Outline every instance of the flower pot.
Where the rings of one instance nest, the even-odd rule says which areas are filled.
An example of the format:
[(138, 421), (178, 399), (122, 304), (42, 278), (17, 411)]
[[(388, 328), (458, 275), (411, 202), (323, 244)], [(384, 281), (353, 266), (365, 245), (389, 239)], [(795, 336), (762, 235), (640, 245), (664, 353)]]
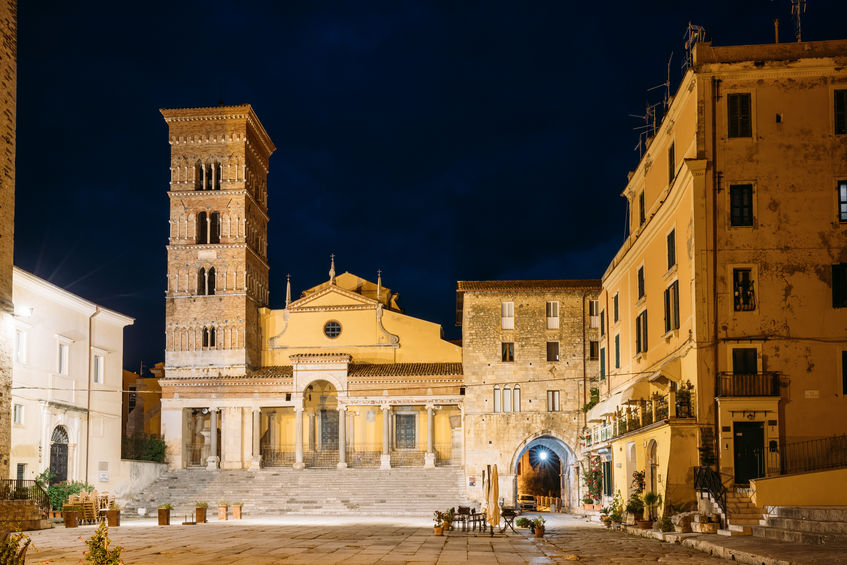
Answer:
[(542, 538), (544, 535), (545, 531), (545, 527), (543, 526), (536, 526), (534, 530), (534, 536), (537, 538)]
[(116, 527), (120, 526), (120, 510), (106, 510), (105, 515), (106, 513), (107, 522), (109, 527)]
[(611, 521), (610, 519), (606, 519), (602, 521), (603, 523), (606, 528), (610, 528), (611, 526)]
[(218, 508), (218, 520), (219, 520), (223, 521), (228, 520), (228, 506), (224, 505), (219, 505)]
[(64, 523), (66, 528), (74, 528), (78, 527), (78, 511), (64, 511), (63, 514)]
[(583, 507), (583, 509), (586, 510), (593, 510), (593, 504), (585, 504), (584, 502)]
[(603, 504), (595, 504), (597, 503), (593, 504), (593, 510), (598, 511), (602, 510), (604, 508)]
[(434, 526), (434, 535), (437, 536), (443, 536), (443, 526)]
[(233, 519), (238, 520), (242, 519), (242, 505), (233, 505), (233, 509), (232, 516), (233, 514)]
[(202, 523), (206, 523), (206, 517), (207, 507), (195, 507), (195, 522), (198, 524)]
[(651, 520), (637, 520), (636, 523), (637, 527), (641, 529), (647, 530), (652, 528), (653, 521)]
[(170, 525), (170, 509), (164, 508), (159, 508), (158, 511), (158, 525), (162, 526), (166, 526)]

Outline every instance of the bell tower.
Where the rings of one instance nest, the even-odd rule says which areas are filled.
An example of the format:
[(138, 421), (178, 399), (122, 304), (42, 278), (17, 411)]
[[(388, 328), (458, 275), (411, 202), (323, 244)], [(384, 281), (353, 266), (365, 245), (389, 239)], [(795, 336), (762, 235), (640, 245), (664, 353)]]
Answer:
[(260, 362), (259, 308), (268, 304), (267, 223), (267, 181), (269, 158), (275, 147), (250, 105), (160, 110), (168, 126), (171, 149), (169, 202), (170, 206), (170, 229), (167, 250), (166, 327), (165, 378), (195, 378), (245, 375)]

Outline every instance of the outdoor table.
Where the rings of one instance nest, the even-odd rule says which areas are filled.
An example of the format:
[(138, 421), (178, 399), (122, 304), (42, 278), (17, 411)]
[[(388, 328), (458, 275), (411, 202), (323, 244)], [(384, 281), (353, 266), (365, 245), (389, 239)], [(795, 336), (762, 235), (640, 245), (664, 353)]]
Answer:
[(517, 515), (514, 509), (510, 508), (503, 508), (501, 512), (501, 516), (504, 522), (503, 526), (500, 530), (500, 533), (503, 533), (507, 527), (511, 529), (514, 533), (517, 533), (513, 525), (514, 520)]

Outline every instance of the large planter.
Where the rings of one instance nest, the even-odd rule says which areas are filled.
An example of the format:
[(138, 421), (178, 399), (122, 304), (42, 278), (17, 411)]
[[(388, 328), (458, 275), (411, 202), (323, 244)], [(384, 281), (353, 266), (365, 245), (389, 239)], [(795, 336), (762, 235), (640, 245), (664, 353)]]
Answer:
[(207, 507), (195, 507), (195, 522), (198, 524), (202, 523), (206, 523), (206, 517)]
[(241, 520), (242, 518), (242, 505), (233, 505), (232, 510), (233, 519), (236, 520)]
[(228, 506), (226, 505), (219, 505), (218, 508), (218, 520), (224, 521), (228, 520)]
[(107, 522), (109, 527), (116, 527), (120, 526), (120, 510), (107, 510), (105, 511)]
[(586, 510), (593, 510), (594, 505), (592, 504), (585, 504), (584, 502), (583, 507), (583, 509)]
[(647, 530), (652, 528), (653, 521), (651, 520), (637, 520), (636, 523), (637, 527), (641, 529)]
[(170, 509), (164, 508), (160, 508), (158, 511), (158, 526), (166, 526), (170, 525)]
[(545, 527), (543, 526), (536, 526), (534, 530), (534, 536), (537, 538), (542, 538), (544, 535), (545, 531)]
[(597, 503), (593, 504), (593, 510), (597, 511), (601, 511), (604, 507), (603, 504), (595, 504)]
[(434, 526), (434, 535), (437, 536), (443, 536), (443, 526)]
[(78, 512), (65, 510), (63, 514), (64, 523), (66, 528), (74, 528), (78, 527)]

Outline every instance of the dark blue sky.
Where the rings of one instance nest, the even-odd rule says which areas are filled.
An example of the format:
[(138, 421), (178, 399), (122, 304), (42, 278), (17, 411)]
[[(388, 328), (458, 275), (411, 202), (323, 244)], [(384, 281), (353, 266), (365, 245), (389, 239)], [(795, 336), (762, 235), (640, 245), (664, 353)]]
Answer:
[[(294, 294), (327, 279), (329, 253), (336, 253), (338, 269), (374, 279), (381, 268), (385, 285), (399, 292), (407, 313), (443, 324), (447, 338), (460, 336), (454, 324), (456, 280), (600, 277), (625, 235), (625, 202), (619, 195), (637, 161), (635, 128), (647, 102), (661, 100), (661, 90), (646, 90), (665, 81), (667, 57), (673, 52), (671, 82), (678, 84), (684, 32), (689, 21), (706, 27), (714, 45), (772, 42), (774, 17), (781, 18), (781, 40), (793, 38), (789, 0), (666, 1), (624, 2), (288, 2), (21, 2), (19, 14), (18, 140), (15, 264), (89, 299), (137, 318), (126, 332), (125, 367), (163, 361), (164, 307), (168, 214), (169, 144), (159, 108), (251, 103), (278, 148), (271, 159), (269, 176), (271, 307), (282, 307), (285, 275), (291, 272)], [(845, 39), (846, 1), (810, 0), (803, 23), (805, 40)]]

